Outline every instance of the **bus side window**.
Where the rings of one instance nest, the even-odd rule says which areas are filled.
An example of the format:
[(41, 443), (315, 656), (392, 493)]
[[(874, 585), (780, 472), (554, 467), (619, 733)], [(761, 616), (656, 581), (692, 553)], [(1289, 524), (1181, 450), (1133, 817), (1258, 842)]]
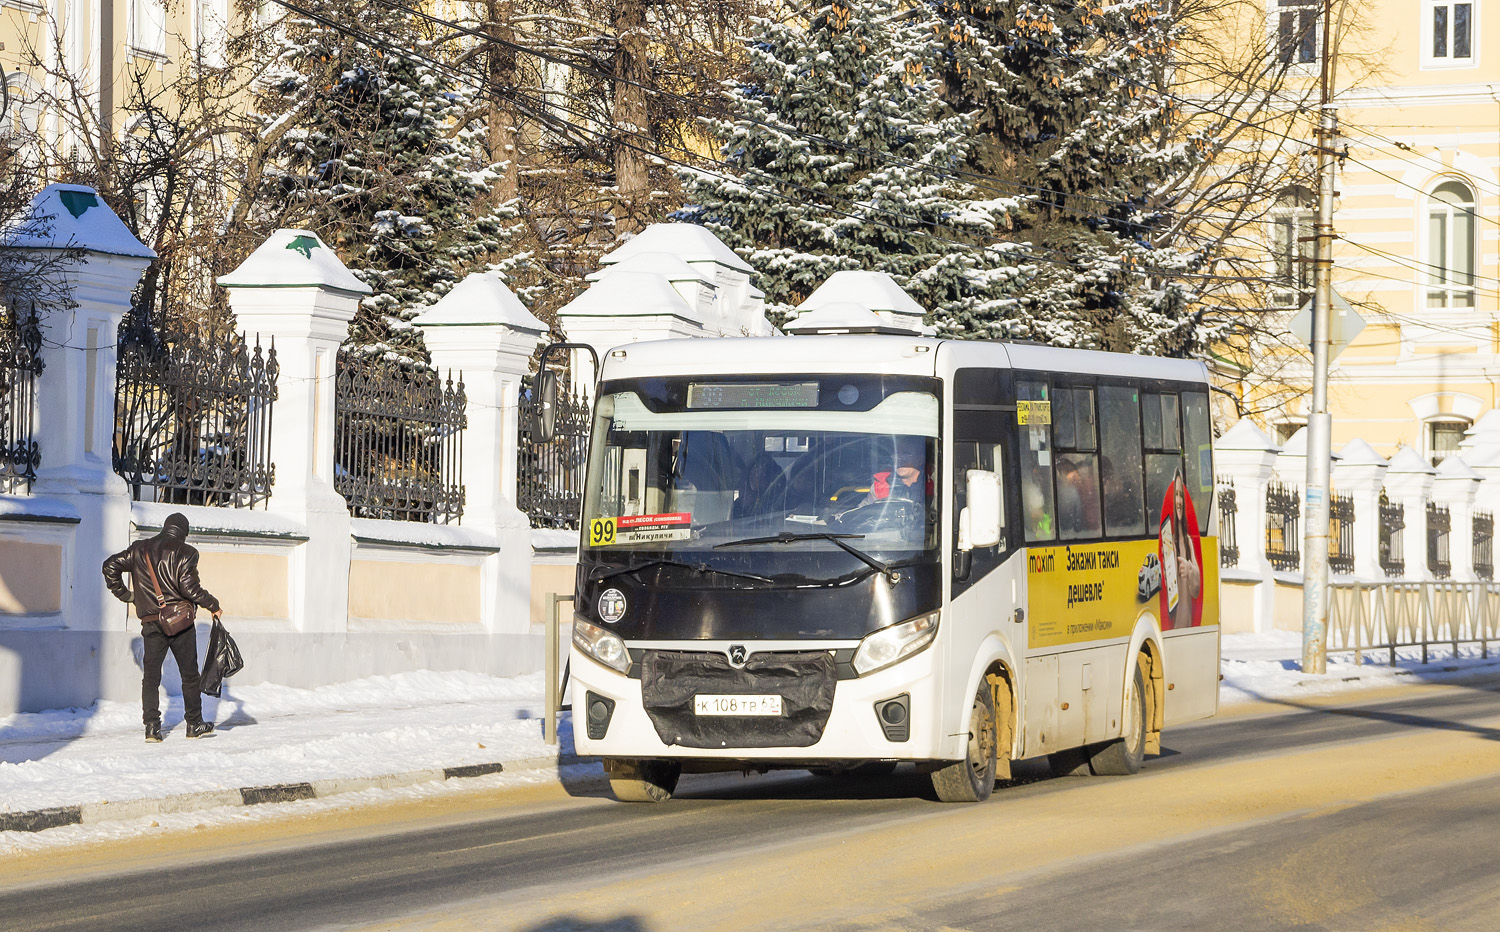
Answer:
[(1104, 385), (1099, 390), (1100, 424), (1102, 438), (1101, 473), (1106, 531), (1111, 536), (1144, 534), (1145, 530), (1143, 503), (1143, 455), (1141, 445), (1141, 416), (1137, 390), (1129, 387)]
[[(1035, 406), (1027, 416), (1028, 424), (1018, 424), (1022, 517), (1026, 541), (1031, 542), (1055, 540), (1057, 535), (1055, 520), (1050, 406)], [(1017, 381), (1017, 401), (1050, 401), (1047, 383), (1038, 381)]]
[(1178, 396), (1174, 393), (1155, 393), (1145, 392), (1141, 395), (1143, 418), (1145, 423), (1146, 511), (1148, 527), (1158, 527), (1162, 518), (1162, 511), (1167, 489), (1175, 475), (1182, 467)]
[(1060, 388), (1055, 389), (1053, 402), (1057, 523), (1061, 538), (1066, 540), (1099, 537), (1102, 533), (1094, 392), (1091, 388)]
[(1185, 480), (1192, 498), (1201, 535), (1208, 535), (1212, 496), (1214, 492), (1214, 476), (1212, 462), (1212, 432), (1206, 393), (1186, 392), (1182, 396), (1182, 408), (1185, 437)]

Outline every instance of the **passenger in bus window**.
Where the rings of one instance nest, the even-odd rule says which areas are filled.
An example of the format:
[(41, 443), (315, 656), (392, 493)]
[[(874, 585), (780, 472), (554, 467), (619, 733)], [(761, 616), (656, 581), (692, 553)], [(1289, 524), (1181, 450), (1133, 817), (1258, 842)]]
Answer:
[(1101, 534), (1098, 486), (1093, 454), (1065, 453), (1057, 457), (1057, 516), (1062, 538), (1069, 539), (1097, 536)]
[(774, 498), (774, 493), (768, 494), (776, 480), (782, 476), (782, 469), (770, 454), (762, 452), (756, 455), (747, 469), (744, 478), (744, 482), (734, 503), (733, 517), (739, 518), (762, 514), (773, 510), (769, 499)]

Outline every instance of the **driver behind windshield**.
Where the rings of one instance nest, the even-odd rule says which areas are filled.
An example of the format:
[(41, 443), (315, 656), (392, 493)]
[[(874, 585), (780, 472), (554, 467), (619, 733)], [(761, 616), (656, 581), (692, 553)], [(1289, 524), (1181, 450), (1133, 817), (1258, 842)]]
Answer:
[(889, 500), (908, 500), (924, 503), (931, 494), (930, 479), (926, 468), (925, 443), (919, 438), (908, 437), (897, 439), (891, 469), (877, 472), (872, 477), (870, 490), (860, 505)]

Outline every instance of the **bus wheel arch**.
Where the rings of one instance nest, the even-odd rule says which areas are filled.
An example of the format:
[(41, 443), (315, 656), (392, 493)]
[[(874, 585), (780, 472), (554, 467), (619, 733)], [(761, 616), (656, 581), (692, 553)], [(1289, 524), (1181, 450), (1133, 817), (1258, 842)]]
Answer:
[(1161, 739), (1164, 723), (1165, 683), (1158, 642), (1148, 639), (1142, 643), (1135, 659), (1141, 669), (1145, 683), (1146, 722), (1145, 753), (1155, 755), (1161, 753)]
[(984, 674), (984, 681), (990, 686), (995, 713), (996, 780), (1012, 780), (1011, 764), (1015, 751), (1016, 725), (1018, 710), (1018, 703), (1015, 688), (1015, 679), (1010, 670), (1002, 663), (997, 661), (991, 664)]

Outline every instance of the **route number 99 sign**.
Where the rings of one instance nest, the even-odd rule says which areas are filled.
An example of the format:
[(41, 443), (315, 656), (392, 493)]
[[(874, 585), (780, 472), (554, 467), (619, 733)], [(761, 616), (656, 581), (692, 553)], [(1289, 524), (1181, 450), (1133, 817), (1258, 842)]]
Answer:
[(614, 517), (592, 519), (589, 524), (589, 546), (607, 546), (616, 543), (617, 522)]

